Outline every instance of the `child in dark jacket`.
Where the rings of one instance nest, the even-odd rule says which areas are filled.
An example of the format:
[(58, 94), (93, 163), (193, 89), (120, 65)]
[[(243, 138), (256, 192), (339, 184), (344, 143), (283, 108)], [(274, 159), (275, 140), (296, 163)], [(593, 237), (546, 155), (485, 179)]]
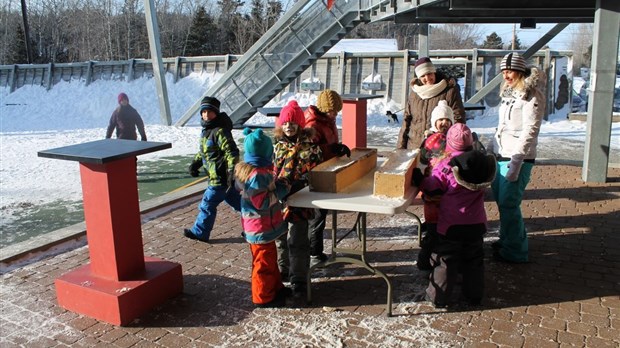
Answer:
[[(346, 155), (350, 157), (351, 153), (350, 149), (345, 145), (339, 142), (338, 130), (336, 124), (336, 120), (337, 114), (343, 109), (343, 102), (341, 97), (337, 92), (327, 89), (321, 92), (317, 98), (316, 106), (310, 105), (305, 112), (306, 128), (314, 128), (316, 133), (313, 141), (320, 146), (324, 162), (334, 157), (340, 157)], [(314, 216), (309, 222), (310, 233), (311, 263), (315, 264), (319, 262), (327, 260), (327, 256), (324, 252), (323, 239), (323, 234), (325, 227), (326, 218), (328, 210), (323, 209), (316, 209)]]
[(198, 157), (208, 172), (209, 182), (199, 206), (199, 213), (191, 229), (184, 229), (184, 237), (205, 242), (209, 241), (211, 231), (216, 219), (217, 207), (223, 200), (236, 211), (240, 211), (240, 193), (232, 187), (234, 180), (233, 174), (235, 165), (239, 158), (239, 151), (232, 135), (232, 122), (226, 113), (219, 111), (220, 103), (215, 97), (203, 97), (200, 108), (202, 132)]
[(237, 164), (235, 168), (236, 184), (237, 189), (241, 190), (241, 205), (243, 232), (244, 239), (249, 243), (252, 256), (252, 301), (258, 307), (280, 307), (284, 305), (286, 296), (290, 294), (290, 289), (284, 287), (278, 266), (275, 240), (287, 232), (287, 225), (283, 218), (281, 200), (289, 193), (290, 187), (288, 180), (284, 179), (275, 180), (273, 164), (273, 145), (271, 139), (263, 133), (262, 129), (252, 130), (247, 128), (243, 131), (246, 136), (244, 143), (244, 161)]
[[(292, 185), (291, 194), (303, 189), (308, 183), (310, 170), (322, 162), (322, 153), (320, 147), (312, 141), (316, 130), (309, 128), (304, 128), (305, 124), (304, 112), (294, 100), (288, 103), (282, 110), (276, 122), (276, 127), (274, 132), (275, 144), (275, 173), (277, 178), (286, 178)], [(288, 235), (284, 235), (277, 241), (279, 262), (281, 271), (288, 271), (293, 293), (297, 297), (303, 296), (307, 289), (307, 278), (310, 261), (310, 244), (308, 224), (308, 219), (313, 216), (313, 209), (309, 208), (290, 207), (285, 204), (284, 211), (284, 218), (288, 223)]]
[(473, 139), (471, 131), (465, 124), (457, 123), (447, 131), (445, 156), (434, 167), (430, 176), (423, 179), (420, 186), (424, 194), (433, 197), (440, 197), (440, 207), (437, 224), (437, 240), (432, 250), (431, 263), (433, 267), (425, 297), (437, 307), (444, 307), (448, 305), (459, 271), (463, 273), (462, 292), (463, 297), (469, 304), (480, 304), (484, 293), (483, 236), (486, 232), (486, 216), (484, 204), (485, 188), (490, 187), (495, 176), (496, 166), (494, 157), (472, 149)]

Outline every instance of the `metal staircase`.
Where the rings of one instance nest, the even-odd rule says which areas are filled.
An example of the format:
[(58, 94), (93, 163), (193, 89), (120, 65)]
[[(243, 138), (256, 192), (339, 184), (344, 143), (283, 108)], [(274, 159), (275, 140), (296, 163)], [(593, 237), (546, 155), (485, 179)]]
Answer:
[[(239, 127), (252, 116), (258, 108), (262, 107), (300, 75), (319, 58), (359, 24), (380, 19), (394, 14), (395, 6), (404, 0), (336, 0), (331, 10), (327, 9), (326, 2), (314, 0), (299, 0), (273, 27), (246, 52), (240, 60), (236, 63), (216, 82), (203, 94), (217, 97), (222, 103), (221, 110), (227, 113), (231, 118), (235, 127)], [(181, 126), (186, 125), (192, 117), (197, 115), (200, 103), (198, 100), (174, 125)]]

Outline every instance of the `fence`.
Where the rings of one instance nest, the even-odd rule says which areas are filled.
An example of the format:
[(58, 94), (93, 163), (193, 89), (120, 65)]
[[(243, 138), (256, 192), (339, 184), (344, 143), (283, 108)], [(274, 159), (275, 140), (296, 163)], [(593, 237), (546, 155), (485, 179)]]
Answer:
[[(409, 82), (413, 69), (412, 64), (418, 56), (416, 51), (405, 50), (390, 52), (372, 52), (356, 53), (346, 52), (326, 54), (305, 71), (281, 93), (304, 91), (313, 92), (328, 88), (344, 93), (381, 94), (402, 107), (405, 103), (409, 89)], [(0, 86), (9, 88), (11, 92), (25, 85), (39, 85), (49, 89), (61, 81), (80, 81), (87, 85), (96, 80), (108, 80), (129, 81), (139, 78), (153, 78), (152, 62), (148, 59), (132, 59), (126, 61), (67, 63), (0, 66)], [(460, 50), (431, 51), (430, 55), (436, 65), (462, 65), (465, 74), (463, 90), (464, 99), (468, 99), (498, 72), (499, 60), (509, 51), (470, 49)], [(174, 82), (193, 73), (224, 73), (242, 56), (236, 55), (163, 58), (163, 63), (166, 73), (174, 74)], [(565, 73), (572, 83), (572, 51), (563, 51), (540, 50), (532, 57), (531, 62), (545, 69), (548, 77), (548, 111), (552, 110), (557, 94), (559, 73)], [(484, 99), (484, 105), (493, 107), (493, 96)]]

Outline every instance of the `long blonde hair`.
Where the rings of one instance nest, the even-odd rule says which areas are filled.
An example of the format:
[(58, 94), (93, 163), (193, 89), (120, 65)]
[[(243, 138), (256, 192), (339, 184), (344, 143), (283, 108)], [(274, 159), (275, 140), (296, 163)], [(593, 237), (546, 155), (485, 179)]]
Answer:
[[(511, 70), (517, 73), (517, 78), (514, 83), (512, 88), (513, 90), (524, 91), (526, 90), (526, 84), (525, 82), (526, 76), (523, 72), (515, 70)], [(504, 80), (501, 86), (500, 93), (502, 93), (509, 87), (505, 80)]]

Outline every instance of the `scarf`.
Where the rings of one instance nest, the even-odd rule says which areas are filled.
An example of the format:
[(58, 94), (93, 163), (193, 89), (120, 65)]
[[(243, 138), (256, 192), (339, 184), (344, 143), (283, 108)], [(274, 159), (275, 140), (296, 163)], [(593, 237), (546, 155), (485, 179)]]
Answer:
[(423, 86), (413, 85), (412, 89), (421, 99), (425, 100), (434, 97), (443, 91), (447, 86), (447, 82), (444, 78), (441, 81), (433, 85), (421, 85)]

